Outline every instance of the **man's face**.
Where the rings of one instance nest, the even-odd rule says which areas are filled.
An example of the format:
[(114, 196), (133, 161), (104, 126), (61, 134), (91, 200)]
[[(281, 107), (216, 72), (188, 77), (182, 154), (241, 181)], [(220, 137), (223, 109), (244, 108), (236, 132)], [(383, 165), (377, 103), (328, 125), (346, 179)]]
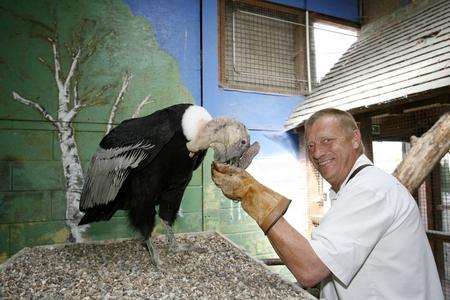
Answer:
[(323, 116), (314, 122), (310, 127), (306, 133), (306, 143), (308, 155), (313, 164), (323, 177), (332, 186), (333, 190), (338, 191), (354, 164), (359, 155), (358, 150), (360, 142), (360, 135), (359, 130), (355, 130), (351, 133), (344, 131), (339, 122), (334, 116)]

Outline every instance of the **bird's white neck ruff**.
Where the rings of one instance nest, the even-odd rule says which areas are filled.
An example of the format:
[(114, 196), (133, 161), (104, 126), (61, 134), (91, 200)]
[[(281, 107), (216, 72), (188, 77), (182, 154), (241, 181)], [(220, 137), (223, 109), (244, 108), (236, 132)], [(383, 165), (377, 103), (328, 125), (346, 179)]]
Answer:
[(187, 109), (183, 115), (182, 120), (182, 125), (183, 133), (188, 141), (192, 140), (196, 137), (198, 133), (212, 118), (205, 108), (196, 105), (192, 105)]

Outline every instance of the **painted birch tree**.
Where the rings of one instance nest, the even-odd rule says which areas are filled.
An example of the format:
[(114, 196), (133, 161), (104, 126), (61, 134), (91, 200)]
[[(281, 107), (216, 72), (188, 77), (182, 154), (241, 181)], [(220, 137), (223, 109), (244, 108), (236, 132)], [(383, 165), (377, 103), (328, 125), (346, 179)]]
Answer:
[[(153, 99), (163, 99), (163, 103), (153, 102), (152, 110), (192, 98), (180, 82), (176, 62), (158, 47), (149, 23), (141, 17), (134, 16), (122, 1), (88, 1), (52, 1), (18, 1), (23, 5), (17, 5), (16, 0), (0, 4), (0, 15), (3, 20), (7, 19), (9, 24), (15, 24), (15, 35), (10, 34), (2, 40), (20, 51), (0, 51), (0, 63), (6, 66), (0, 73), (5, 88), (0, 91), (8, 93), (15, 101), (33, 109), (42, 118), (51, 124), (57, 133), (65, 182), (66, 214), (66, 223), (70, 230), (70, 241), (79, 242), (83, 240), (83, 227), (76, 226), (82, 216), (79, 210), (79, 202), (84, 179), (76, 135), (76, 124), (81, 123), (89, 124), (100, 119), (105, 125), (105, 134), (111, 130), (116, 121), (138, 116), (144, 105), (150, 101), (150, 94)], [(17, 108), (24, 115), (29, 113)]]

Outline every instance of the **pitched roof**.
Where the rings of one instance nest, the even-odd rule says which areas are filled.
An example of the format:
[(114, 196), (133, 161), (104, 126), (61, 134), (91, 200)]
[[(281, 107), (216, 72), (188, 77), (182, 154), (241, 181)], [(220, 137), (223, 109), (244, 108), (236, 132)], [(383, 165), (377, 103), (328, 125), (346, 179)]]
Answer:
[(406, 98), (414, 94), (450, 85), (450, 1), (445, 0), (429, 1), (426, 6), (418, 7), (390, 15), (390, 19), (371, 27), (371, 32), (363, 32), (359, 40), (351, 46), (323, 79), (319, 86), (295, 109), (285, 124), (285, 129), (292, 129), (302, 124), (311, 114), (321, 109), (332, 107), (348, 110)]

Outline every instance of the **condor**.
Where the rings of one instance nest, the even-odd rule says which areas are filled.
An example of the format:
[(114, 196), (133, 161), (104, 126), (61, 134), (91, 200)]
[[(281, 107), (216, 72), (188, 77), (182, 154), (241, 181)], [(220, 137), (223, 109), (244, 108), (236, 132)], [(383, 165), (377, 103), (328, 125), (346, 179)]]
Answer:
[[(214, 148), (214, 160), (239, 165), (239, 160), (250, 147), (249, 135), (245, 126), (236, 120), (224, 117), (213, 119), (203, 107), (187, 104), (179, 104), (155, 112), (149, 116), (123, 121), (101, 140), (98, 151), (93, 155), (83, 188), (80, 203), (80, 210), (85, 213), (78, 225), (99, 221), (109, 220), (117, 210), (127, 210), (130, 224), (142, 234), (154, 263), (158, 266), (160, 262), (158, 253), (151, 239), (151, 234), (155, 224), (156, 207), (159, 207), (158, 214), (164, 225), (170, 246), (174, 250), (180, 249), (175, 240), (172, 227), (180, 207), (183, 194), (192, 176), (194, 170), (200, 166), (209, 147)], [(252, 156), (246, 164), (244, 168), (250, 163)]]

